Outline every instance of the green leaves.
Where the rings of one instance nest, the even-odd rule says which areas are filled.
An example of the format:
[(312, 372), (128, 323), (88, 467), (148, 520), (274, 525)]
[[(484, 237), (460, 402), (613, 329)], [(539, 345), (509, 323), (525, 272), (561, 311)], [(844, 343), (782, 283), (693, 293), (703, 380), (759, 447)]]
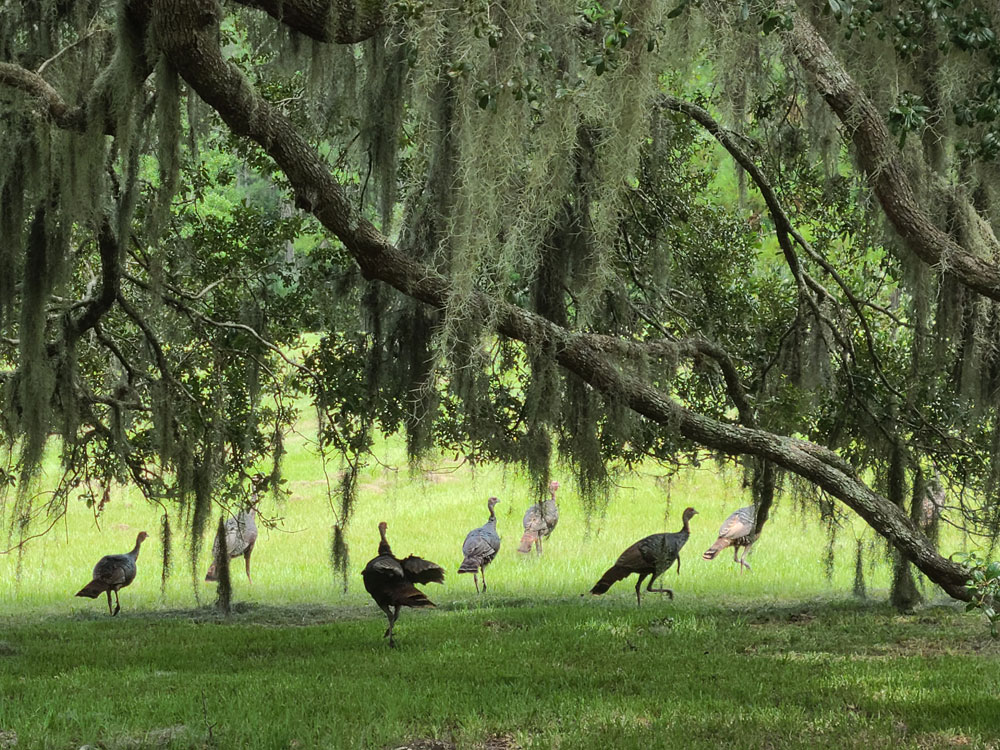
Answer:
[(966, 587), (972, 598), (966, 605), (966, 612), (980, 610), (986, 617), (990, 624), (991, 637), (1000, 639), (1000, 615), (995, 606), (1000, 593), (1000, 561), (986, 561), (977, 551), (967, 553), (959, 553), (951, 556), (965, 568), (969, 576)]
[(634, 29), (624, 19), (623, 8), (619, 5), (612, 9), (606, 9), (597, 3), (583, 14), (585, 19), (594, 25), (602, 35), (602, 42), (600, 50), (585, 61), (586, 65), (592, 67), (598, 76), (617, 66), (619, 53), (624, 49)]
[(789, 30), (792, 28), (793, 20), (792, 14), (775, 10), (766, 10), (760, 14), (758, 22), (764, 35), (768, 35), (777, 30)]
[(926, 106), (920, 96), (905, 91), (900, 97), (896, 105), (889, 110), (889, 121), (890, 129), (899, 137), (898, 144), (900, 149), (904, 147), (907, 135), (911, 132), (922, 130), (927, 125), (927, 118), (931, 113), (930, 108)]

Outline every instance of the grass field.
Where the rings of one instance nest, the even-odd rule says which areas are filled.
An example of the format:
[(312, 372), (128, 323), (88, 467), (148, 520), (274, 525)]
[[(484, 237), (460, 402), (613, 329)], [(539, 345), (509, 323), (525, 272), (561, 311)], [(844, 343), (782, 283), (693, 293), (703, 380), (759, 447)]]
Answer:
[[(114, 496), (97, 525), (79, 502), (48, 536), (32, 542), (20, 565), (14, 554), (0, 557), (0, 749), (18, 738), (17, 748), (101, 747), (430, 748), (870, 747), (878, 741), (916, 748), (1000, 746), (1000, 649), (983, 623), (927, 586), (929, 603), (913, 615), (899, 616), (884, 606), (889, 570), (874, 551), (865, 565), (870, 599), (860, 602), (851, 595), (857, 534), (868, 540), (861, 526), (838, 530), (832, 576), (826, 577), (826, 537), (813, 512), (783, 497), (752, 557), (753, 573), (741, 576), (728, 555), (708, 563), (700, 558), (728, 513), (748, 501), (736, 478), (711, 468), (687, 473), (667, 485), (651, 474), (624, 478), (605, 514), (587, 520), (570, 480), (562, 477), (560, 522), (541, 559), (517, 555), (521, 515), (530, 501), (524, 477), (511, 469), (441, 466), (412, 476), (396, 446), (386, 446), (384, 464), (366, 471), (348, 538), (353, 564), (346, 594), (330, 569), (327, 553), (333, 520), (318, 459), (298, 440), (286, 463), (290, 498), (263, 506), (275, 528), (262, 531), (254, 556), (254, 584), (248, 586), (240, 564), (233, 567), (235, 612), (228, 620), (214, 613), (211, 586), (200, 582), (196, 599), (187, 555), (179, 549), (166, 591), (160, 591), (159, 513), (127, 491)], [(449, 570), (445, 585), (426, 587), (438, 609), (404, 612), (396, 629), (399, 648), (390, 651), (381, 637), (386, 621), (363, 589), (359, 571), (377, 549), (377, 521), (386, 520), (395, 554), (419, 553)], [(685, 505), (697, 507), (681, 573), (665, 574), (676, 600), (649, 594), (639, 610), (626, 580), (602, 597), (582, 596), (623, 548), (646, 533), (677, 529)], [(74, 598), (100, 555), (130, 550), (138, 530), (150, 531), (135, 584), (123, 591), (121, 615), (109, 619), (104, 601)], [(486, 497), (499, 496), (498, 524), (505, 546), (488, 572), (489, 593), (477, 597), (470, 576), (455, 576), (465, 532), (486, 521)], [(196, 572), (203, 578), (210, 538)], [(962, 544), (949, 538), (946, 552)]]

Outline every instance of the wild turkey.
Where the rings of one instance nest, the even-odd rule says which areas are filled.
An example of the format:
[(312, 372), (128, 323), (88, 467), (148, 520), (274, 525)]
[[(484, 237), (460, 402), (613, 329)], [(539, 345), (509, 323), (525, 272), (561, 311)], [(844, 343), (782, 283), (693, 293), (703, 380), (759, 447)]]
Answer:
[(559, 482), (554, 480), (549, 483), (550, 498), (541, 503), (534, 504), (527, 509), (523, 519), (524, 534), (517, 552), (524, 553), (529, 553), (533, 543), (539, 555), (542, 551), (541, 540), (549, 536), (558, 522), (559, 518), (558, 508), (556, 504), (556, 492), (559, 487)]
[[(734, 562), (738, 562), (741, 566), (741, 573), (745, 567), (748, 572), (752, 568), (745, 560), (750, 548), (759, 537), (755, 522), (756, 514), (755, 507), (751, 505), (739, 509), (730, 515), (723, 523), (720, 529), (718, 538), (703, 554), (703, 558), (707, 560), (713, 560), (719, 552), (732, 544), (734, 551)], [(742, 557), (738, 556), (740, 548), (744, 548)]]
[(681, 531), (670, 533), (661, 533), (648, 536), (633, 544), (622, 553), (613, 566), (606, 571), (589, 593), (597, 595), (603, 594), (616, 582), (634, 573), (639, 574), (635, 588), (638, 606), (641, 606), (640, 588), (644, 579), (651, 575), (646, 591), (656, 593), (666, 593), (673, 600), (673, 591), (668, 588), (653, 589), (652, 586), (659, 576), (666, 571), (676, 562), (678, 575), (680, 571), (680, 562), (679, 553), (689, 537), (689, 521), (698, 512), (693, 508), (688, 506), (682, 514), (683, 525)]
[[(255, 516), (260, 499), (259, 493), (266, 479), (261, 475), (256, 475), (252, 480), (251, 498), (249, 508), (241, 511), (234, 517), (228, 518), (225, 525), (226, 533), (226, 549), (231, 559), (242, 555), (245, 560), (245, 568), (248, 581), (252, 582), (250, 570), (250, 561), (252, 552), (258, 536), (258, 529), (255, 522)], [(217, 532), (213, 545), (212, 554), (212, 561), (205, 577), (206, 581), (213, 582), (218, 580), (217, 563), (221, 541)]]
[(445, 570), (434, 563), (412, 555), (402, 560), (395, 557), (386, 538), (387, 523), (382, 521), (378, 526), (381, 539), (378, 549), (378, 556), (369, 561), (362, 572), (365, 587), (376, 603), (386, 614), (389, 624), (383, 637), (388, 637), (390, 647), (395, 647), (393, 634), (394, 624), (398, 618), (401, 606), (416, 607), (431, 607), (436, 606), (413, 584), (443, 583)]
[(500, 501), (495, 497), (490, 497), (488, 501), (489, 518), (486, 524), (471, 531), (467, 534), (462, 548), (464, 559), (458, 570), (459, 574), (472, 573), (478, 594), (479, 590), (477, 572), (483, 579), (482, 592), (485, 592), (487, 587), (484, 572), (485, 567), (491, 562), (500, 549), (501, 541), (496, 529), (496, 518), (493, 507)]
[[(134, 548), (129, 553), (103, 556), (93, 568), (93, 580), (75, 595), (80, 597), (97, 598), (102, 592), (107, 594), (109, 612), (113, 617), (120, 612), (120, 606), (118, 590), (127, 586), (135, 579), (137, 571), (136, 561), (143, 541), (149, 536), (146, 532), (139, 532)], [(111, 596), (112, 590), (115, 594), (115, 607), (113, 612), (111, 605)]]

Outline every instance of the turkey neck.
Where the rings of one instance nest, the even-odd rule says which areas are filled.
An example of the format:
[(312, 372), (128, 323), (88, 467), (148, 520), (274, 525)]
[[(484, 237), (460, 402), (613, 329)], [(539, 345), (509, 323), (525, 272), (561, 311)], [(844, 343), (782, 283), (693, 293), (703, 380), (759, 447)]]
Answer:
[(381, 541), (379, 542), (378, 552), (380, 556), (393, 556), (393, 554), (390, 546), (386, 539), (385, 532), (380, 530)]
[(140, 551), (141, 545), (143, 540), (137, 538), (136, 544), (132, 550), (127, 555), (134, 560), (136, 560)]
[(684, 535), (685, 538), (689, 536), (690, 532), (689, 527), (689, 523), (690, 519), (684, 516), (683, 521), (682, 529), (677, 533)]

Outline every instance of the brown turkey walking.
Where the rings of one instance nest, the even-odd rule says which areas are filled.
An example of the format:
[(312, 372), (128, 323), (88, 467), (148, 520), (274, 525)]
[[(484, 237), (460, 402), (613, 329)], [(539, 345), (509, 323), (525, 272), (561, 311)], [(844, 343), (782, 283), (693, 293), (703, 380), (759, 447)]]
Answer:
[(434, 563), (412, 555), (402, 560), (395, 557), (386, 538), (387, 524), (383, 521), (378, 526), (381, 539), (378, 548), (378, 556), (369, 561), (362, 572), (365, 587), (376, 603), (386, 614), (389, 626), (382, 637), (388, 637), (390, 647), (395, 647), (393, 634), (394, 624), (398, 618), (401, 606), (416, 607), (431, 607), (435, 606), (424, 593), (415, 588), (414, 584), (443, 583), (445, 570)]
[(629, 547), (621, 554), (613, 566), (606, 571), (589, 593), (597, 595), (603, 594), (616, 582), (634, 573), (638, 574), (638, 579), (635, 587), (637, 603), (641, 607), (640, 587), (646, 577), (652, 575), (647, 585), (647, 591), (654, 593), (666, 593), (672, 600), (674, 592), (668, 588), (652, 589), (653, 582), (676, 562), (678, 575), (680, 571), (680, 563), (679, 552), (689, 538), (689, 521), (698, 512), (693, 508), (688, 506), (682, 514), (683, 525), (681, 530), (677, 532), (656, 534), (645, 537)]
[[(234, 517), (227, 519), (225, 526), (226, 533), (225, 542), (227, 552), (231, 559), (242, 555), (245, 560), (246, 575), (251, 584), (250, 561), (251, 555), (258, 537), (258, 529), (255, 522), (255, 517), (260, 500), (259, 493), (267, 479), (262, 475), (255, 475), (251, 480), (252, 487), (249, 508), (241, 511)], [(217, 562), (220, 550), (221, 539), (217, 532), (213, 545), (212, 561), (204, 579), (210, 582), (218, 581)]]
[[(108, 605), (111, 616), (117, 615), (120, 610), (119, 589), (127, 586), (136, 578), (137, 569), (136, 562), (142, 542), (149, 536), (146, 532), (140, 532), (137, 536), (134, 548), (129, 553), (103, 556), (94, 567), (92, 581), (75, 595), (80, 597), (97, 598), (102, 592), (107, 594)], [(115, 594), (115, 607), (113, 612), (111, 605), (111, 596), (112, 590)]]
[[(751, 567), (745, 559), (752, 545), (756, 542), (760, 535), (756, 530), (756, 514), (755, 507), (751, 505), (739, 509), (731, 514), (723, 523), (720, 529), (718, 538), (703, 554), (703, 558), (707, 560), (713, 560), (719, 552), (732, 544), (734, 551), (734, 562), (741, 564), (741, 574), (744, 568), (749, 571)], [(743, 547), (743, 555), (739, 556), (739, 549)]]
[(490, 497), (488, 501), (489, 519), (486, 524), (473, 530), (468, 533), (462, 548), (464, 558), (458, 570), (459, 574), (472, 573), (478, 594), (479, 588), (477, 574), (483, 578), (482, 593), (487, 589), (484, 572), (485, 567), (491, 562), (500, 549), (501, 541), (496, 529), (496, 519), (494, 508), (499, 501), (496, 497)]
[(559, 519), (559, 514), (556, 502), (556, 492), (559, 487), (559, 482), (554, 480), (549, 483), (550, 497), (542, 503), (535, 503), (527, 509), (523, 519), (524, 534), (517, 552), (524, 553), (529, 553), (534, 543), (536, 551), (540, 556), (542, 549), (541, 539), (548, 537), (554, 529)]

